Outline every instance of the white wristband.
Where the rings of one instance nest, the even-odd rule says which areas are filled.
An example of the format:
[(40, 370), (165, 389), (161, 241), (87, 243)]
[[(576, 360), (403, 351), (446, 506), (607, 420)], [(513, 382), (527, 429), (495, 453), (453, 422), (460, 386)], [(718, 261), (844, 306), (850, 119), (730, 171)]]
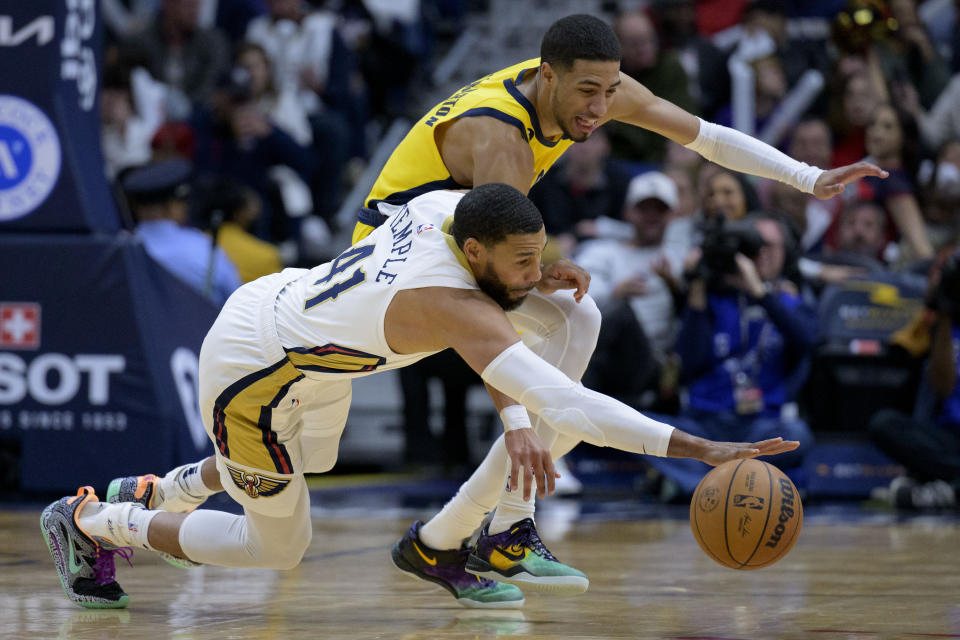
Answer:
[(503, 408), (500, 412), (500, 416), (503, 423), (505, 432), (521, 429), (532, 428), (528, 413), (524, 406), (520, 405), (510, 405)]

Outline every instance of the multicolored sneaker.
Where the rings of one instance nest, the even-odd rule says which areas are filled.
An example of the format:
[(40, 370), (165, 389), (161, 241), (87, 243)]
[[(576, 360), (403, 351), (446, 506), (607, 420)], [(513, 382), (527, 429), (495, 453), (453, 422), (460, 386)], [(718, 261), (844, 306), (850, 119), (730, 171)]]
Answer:
[(509, 583), (535, 591), (564, 595), (580, 594), (586, 591), (590, 581), (582, 572), (558, 561), (541, 541), (531, 518), (524, 518), (503, 533), (489, 535), (489, 524), (485, 525), (473, 551), (467, 560), (466, 571), (477, 576)]
[(148, 509), (155, 509), (154, 504), (159, 477), (151, 474), (140, 476), (131, 476), (116, 478), (110, 482), (106, 495), (106, 503), (136, 502)]
[[(151, 473), (143, 476), (132, 476), (116, 478), (110, 482), (106, 496), (106, 502), (113, 503), (134, 502), (142, 505), (148, 509), (153, 509), (159, 482), (159, 478)], [(198, 567), (203, 565), (165, 552), (157, 551), (161, 558), (173, 566), (185, 569)]]
[(91, 487), (86, 486), (79, 489), (76, 496), (64, 497), (46, 507), (41, 514), (41, 530), (58, 572), (62, 587), (67, 596), (81, 607), (90, 608), (126, 608), (130, 599), (115, 580), (114, 555), (120, 555), (131, 564), (132, 550), (128, 547), (117, 548), (106, 546), (82, 530), (77, 521), (77, 515), (86, 504), (99, 501)]
[(423, 544), (419, 537), (419, 532), (424, 522), (416, 521), (411, 526), (404, 537), (395, 544), (391, 551), (391, 556), (395, 565), (401, 570), (417, 577), (437, 584), (447, 589), (462, 606), (476, 608), (520, 608), (525, 601), (522, 591), (515, 586), (504, 584), (467, 573), (464, 568), (469, 552), (467, 548), (456, 550), (435, 550)]

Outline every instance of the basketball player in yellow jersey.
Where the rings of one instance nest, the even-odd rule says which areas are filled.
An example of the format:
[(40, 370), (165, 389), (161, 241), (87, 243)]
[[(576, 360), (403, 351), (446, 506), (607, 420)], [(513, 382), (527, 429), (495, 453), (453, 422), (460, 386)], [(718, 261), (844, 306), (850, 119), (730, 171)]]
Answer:
[[(774, 148), (732, 129), (705, 122), (655, 95), (620, 70), (620, 47), (613, 30), (600, 19), (585, 15), (572, 15), (556, 21), (542, 37), (541, 56), (493, 73), (467, 85), (426, 113), (393, 152), (367, 198), (355, 232), (355, 240), (363, 237), (412, 197), (429, 189), (471, 187), (491, 182), (505, 182), (525, 193), (572, 144), (584, 140), (604, 122), (615, 120), (650, 129), (699, 152), (709, 160), (732, 169), (782, 181), (824, 199), (842, 192), (844, 184), (863, 176), (886, 176), (878, 167), (864, 162), (826, 172), (795, 161)], [(531, 485), (518, 471), (517, 460), (547, 450), (555, 460), (577, 445), (575, 440), (557, 432), (501, 394), (490, 391), (507, 428), (478, 469), (440, 513), (416, 531), (412, 529), (398, 546), (415, 543), (436, 549), (456, 549), (490, 510), (496, 509), (475, 550), (476, 561), (466, 569), (529, 589), (571, 593), (583, 591), (589, 583), (582, 573), (557, 561), (540, 542), (533, 522), (534, 500), (526, 500)], [(526, 344), (573, 379), (578, 381), (591, 357), (599, 327), (599, 314), (586, 292), (590, 278), (569, 261), (544, 266), (543, 280), (576, 289), (546, 296), (533, 292), (519, 309), (507, 314)], [(553, 489), (553, 477), (537, 483), (539, 496)], [(504, 490), (506, 473), (510, 475), (510, 490)]]

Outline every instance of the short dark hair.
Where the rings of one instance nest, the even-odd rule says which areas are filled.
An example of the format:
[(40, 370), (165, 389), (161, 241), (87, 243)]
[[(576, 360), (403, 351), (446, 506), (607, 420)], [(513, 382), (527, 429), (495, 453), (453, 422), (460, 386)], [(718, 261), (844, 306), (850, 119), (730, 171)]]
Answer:
[(466, 240), (472, 236), (485, 246), (490, 247), (505, 240), (508, 235), (536, 233), (543, 227), (542, 215), (532, 201), (512, 186), (502, 183), (489, 183), (473, 188), (460, 200), (455, 209), (451, 232), (458, 246), (462, 249)]
[(597, 17), (585, 14), (573, 14), (555, 21), (543, 36), (540, 54), (541, 62), (547, 62), (553, 67), (565, 71), (571, 68), (576, 60), (620, 61), (621, 57), (620, 45), (616, 35), (610, 25)]

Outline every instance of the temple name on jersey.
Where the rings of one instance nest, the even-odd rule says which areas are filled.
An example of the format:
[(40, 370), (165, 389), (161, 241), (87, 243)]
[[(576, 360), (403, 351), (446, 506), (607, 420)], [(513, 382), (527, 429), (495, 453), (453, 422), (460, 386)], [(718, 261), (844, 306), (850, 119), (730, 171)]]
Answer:
[(391, 285), (398, 274), (387, 269), (391, 263), (404, 263), (407, 259), (406, 255), (412, 247), (412, 241), (410, 237), (412, 233), (412, 222), (409, 208), (404, 206), (401, 212), (391, 217), (390, 226), (392, 237), (392, 247), (388, 257), (381, 266), (375, 280), (377, 282), (386, 281)]

